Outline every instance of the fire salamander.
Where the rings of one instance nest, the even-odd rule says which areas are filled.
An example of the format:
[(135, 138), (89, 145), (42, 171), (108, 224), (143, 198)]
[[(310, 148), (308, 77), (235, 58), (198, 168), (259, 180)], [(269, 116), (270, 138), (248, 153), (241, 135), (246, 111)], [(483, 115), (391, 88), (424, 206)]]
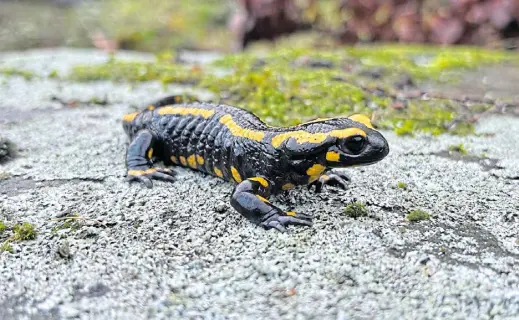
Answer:
[(250, 112), (233, 106), (195, 102), (191, 103), (180, 102), (179, 96), (171, 96), (152, 104), (143, 111), (124, 115), (123, 126), (131, 141), (127, 153), (127, 180), (140, 182), (151, 188), (153, 179), (169, 181), (174, 181), (175, 172), (170, 169), (154, 168), (154, 162), (163, 161), (165, 165), (179, 165), (198, 170), (237, 184), (232, 192), (231, 203), (233, 208), (254, 223), (268, 229), (273, 228), (284, 232), (287, 225), (311, 225), (311, 216), (293, 212), (284, 212), (269, 202), (268, 196), (302, 185), (315, 186), (316, 192), (320, 192), (324, 184), (345, 188), (349, 177), (339, 172), (334, 172), (332, 168), (372, 164), (381, 160), (390, 152), (387, 141), (372, 125), (367, 117), (359, 114), (350, 116), (316, 120), (290, 127), (270, 127)]

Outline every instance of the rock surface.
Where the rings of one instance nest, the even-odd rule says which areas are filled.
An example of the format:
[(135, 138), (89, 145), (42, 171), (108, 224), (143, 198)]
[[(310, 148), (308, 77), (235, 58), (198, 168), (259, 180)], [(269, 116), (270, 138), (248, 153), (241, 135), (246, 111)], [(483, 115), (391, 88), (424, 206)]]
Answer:
[[(291, 228), (286, 235), (253, 227), (227, 205), (232, 184), (180, 168), (177, 183), (156, 182), (152, 190), (124, 182), (125, 139), (120, 120), (123, 114), (167, 94), (182, 92), (186, 87), (170, 86), (165, 92), (158, 82), (134, 85), (105, 82), (71, 83), (59, 80), (0, 76), (0, 136), (13, 142), (19, 150), (16, 158), (0, 166), (7, 178), (0, 181), (0, 219), (8, 224), (26, 221), (35, 225), (38, 233), (36, 240), (13, 243), (13, 253), (0, 252), (0, 319), (78, 318), (85, 319), (203, 318), (224, 319), (338, 319), (513, 318), (519, 315), (519, 118), (500, 116), (482, 119), (476, 130), (482, 135), (463, 137), (452, 136), (405, 138), (384, 131), (392, 147), (388, 158), (375, 165), (348, 170), (353, 180), (347, 191), (329, 190), (316, 196), (302, 187), (276, 201), (281, 207), (315, 215), (313, 228)], [(0, 55), (1, 65), (29, 69), (47, 75), (51, 68), (65, 72), (75, 63), (87, 61), (100, 62), (108, 58), (103, 53), (87, 50), (42, 50)], [(493, 160), (492, 165), (448, 156), (448, 147), (462, 143), (476, 159), (481, 155)], [(344, 214), (344, 208), (353, 198), (366, 203), (370, 216), (353, 220)], [(419, 208), (431, 214), (430, 220), (411, 223), (406, 220), (407, 212)], [(52, 218), (75, 215), (81, 217), (69, 226)], [(98, 96), (108, 100), (105, 106), (88, 103)], [(72, 106), (61, 103), (70, 100), (81, 102)], [(406, 189), (397, 187), (398, 181), (407, 183)]]

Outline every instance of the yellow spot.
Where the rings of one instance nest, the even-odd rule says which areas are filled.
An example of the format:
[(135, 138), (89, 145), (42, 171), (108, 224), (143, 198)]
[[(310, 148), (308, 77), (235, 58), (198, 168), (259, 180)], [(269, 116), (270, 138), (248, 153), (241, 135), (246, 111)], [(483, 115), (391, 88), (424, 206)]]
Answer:
[(327, 181), (328, 179), (329, 181), (329, 176), (325, 174), (324, 174), (319, 177)]
[(246, 138), (257, 141), (261, 141), (264, 137), (265, 133), (261, 131), (252, 130), (243, 128), (234, 122), (231, 115), (228, 114), (220, 118), (220, 123), (222, 123), (226, 128), (230, 130), (231, 134), (236, 137)]
[(354, 114), (354, 115), (347, 117), (350, 119), (356, 122), (362, 123), (363, 124), (367, 127), (373, 129), (373, 126), (370, 120), (366, 115), (360, 114)]
[(153, 152), (154, 152), (153, 148), (150, 148), (148, 151), (147, 157), (149, 158), (147, 159), (151, 159), (153, 156)]
[(256, 197), (260, 199), (260, 200), (264, 202), (269, 203), (268, 199), (265, 198), (259, 195), (256, 195)]
[(180, 156), (179, 159), (182, 165), (185, 166), (187, 165), (187, 162), (185, 157), (184, 156)]
[(240, 181), (241, 183), (242, 179), (239, 173), (236, 168), (232, 166), (231, 168), (231, 172), (233, 177), (235, 181), (239, 183)]
[(195, 155), (190, 155), (187, 159), (187, 161), (188, 165), (192, 168), (197, 168), (197, 163)]
[(288, 211), (287, 213), (286, 211), (286, 215), (290, 216), (294, 216), (292, 217), (296, 216), (296, 212), (292, 211)]
[(267, 188), (268, 186), (268, 181), (265, 179), (261, 177), (253, 177), (255, 178), (250, 178), (247, 180), (251, 180), (259, 182), (263, 187)]
[(196, 155), (197, 163), (200, 165), (204, 165), (205, 162), (203, 157), (199, 155)]
[(153, 173), (157, 171), (157, 169), (153, 168), (149, 168), (151, 169), (143, 170), (129, 170), (128, 173), (129, 176), (138, 176), (142, 175), (149, 174)]
[(176, 156), (171, 156), (170, 158), (173, 163), (178, 164), (178, 160)]
[(282, 190), (289, 190), (294, 188), (295, 186), (295, 185), (291, 183), (287, 183), (282, 186)]
[(178, 107), (169, 106), (165, 106), (167, 107), (160, 108), (157, 112), (161, 115), (171, 114), (186, 115), (200, 116), (204, 118), (208, 118), (212, 116), (215, 112), (214, 110), (203, 109), (199, 108), (189, 108), (177, 106)]
[(217, 176), (221, 178), (223, 177), (223, 174), (221, 170), (217, 168), (214, 168), (214, 171)]
[(357, 135), (366, 136), (366, 133), (362, 130), (358, 128), (345, 128), (347, 129), (334, 130), (324, 133), (310, 133), (306, 131), (295, 131), (283, 133), (277, 135), (272, 138), (272, 145), (277, 148), (286, 140), (290, 138), (295, 138), (298, 144), (308, 143), (312, 143), (317, 144), (322, 143), (326, 138), (330, 137), (345, 138)]
[(136, 112), (128, 114), (127, 114), (123, 117), (123, 121), (128, 122), (130, 122), (134, 120), (135, 118), (139, 113), (140, 112)]
[(151, 105), (146, 108), (151, 111), (155, 110), (155, 106), (153, 105)]
[(334, 162), (338, 162), (340, 158), (340, 154), (338, 152), (332, 151), (330, 151), (326, 153), (326, 160), (329, 161)]
[(315, 164), (306, 171), (307, 175), (312, 176), (321, 175), (322, 172), (326, 169), (323, 165), (319, 164)]
[(309, 177), (309, 182), (312, 182), (318, 179), (322, 173), (326, 168), (323, 166), (319, 164), (315, 164), (306, 171), (308, 172), (306, 172)]

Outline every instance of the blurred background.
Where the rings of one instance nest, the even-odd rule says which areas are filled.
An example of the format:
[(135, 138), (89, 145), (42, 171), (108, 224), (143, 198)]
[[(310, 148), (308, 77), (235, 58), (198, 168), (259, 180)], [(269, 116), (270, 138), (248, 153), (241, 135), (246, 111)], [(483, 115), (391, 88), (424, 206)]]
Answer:
[(121, 49), (155, 52), (172, 49), (218, 50), (222, 52), (239, 51), (255, 46), (271, 45), (271, 41), (293, 41), (319, 47), (328, 47), (346, 43), (369, 42), (404, 42), (445, 44), (468, 44), (495, 48), (516, 49), (519, 35), (519, 0), (282, 0), (117, 0), (0, 0), (0, 51), (44, 47), (66, 46), (75, 47), (97, 47), (110, 51)]

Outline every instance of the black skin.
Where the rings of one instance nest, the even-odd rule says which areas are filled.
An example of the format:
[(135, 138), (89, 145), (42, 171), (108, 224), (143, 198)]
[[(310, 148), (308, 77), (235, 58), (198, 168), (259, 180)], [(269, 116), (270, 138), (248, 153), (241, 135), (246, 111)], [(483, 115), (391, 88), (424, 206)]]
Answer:
[[(344, 189), (350, 179), (342, 173), (333, 171), (333, 168), (372, 164), (381, 160), (389, 153), (389, 147), (385, 138), (368, 123), (354, 121), (345, 117), (313, 121), (293, 127), (279, 128), (269, 127), (251, 113), (237, 107), (204, 103), (185, 103), (177, 95), (157, 101), (141, 112), (127, 116), (123, 120), (123, 126), (131, 142), (128, 148), (126, 163), (128, 170), (127, 180), (139, 182), (150, 188), (153, 186), (152, 180), (174, 181), (175, 171), (168, 169), (153, 168), (153, 164), (161, 160), (167, 165), (183, 165), (237, 183), (230, 198), (232, 207), (253, 223), (268, 229), (285, 231), (287, 225), (303, 225), (310, 226), (312, 217), (301, 213), (285, 212), (270, 203), (267, 198), (297, 185), (307, 185), (319, 193), (326, 184)], [(354, 130), (355, 134), (341, 135), (342, 130)], [(310, 139), (301, 138), (301, 133), (318, 137)], [(175, 112), (166, 112), (173, 107)], [(335, 158), (326, 158), (333, 153)]]

